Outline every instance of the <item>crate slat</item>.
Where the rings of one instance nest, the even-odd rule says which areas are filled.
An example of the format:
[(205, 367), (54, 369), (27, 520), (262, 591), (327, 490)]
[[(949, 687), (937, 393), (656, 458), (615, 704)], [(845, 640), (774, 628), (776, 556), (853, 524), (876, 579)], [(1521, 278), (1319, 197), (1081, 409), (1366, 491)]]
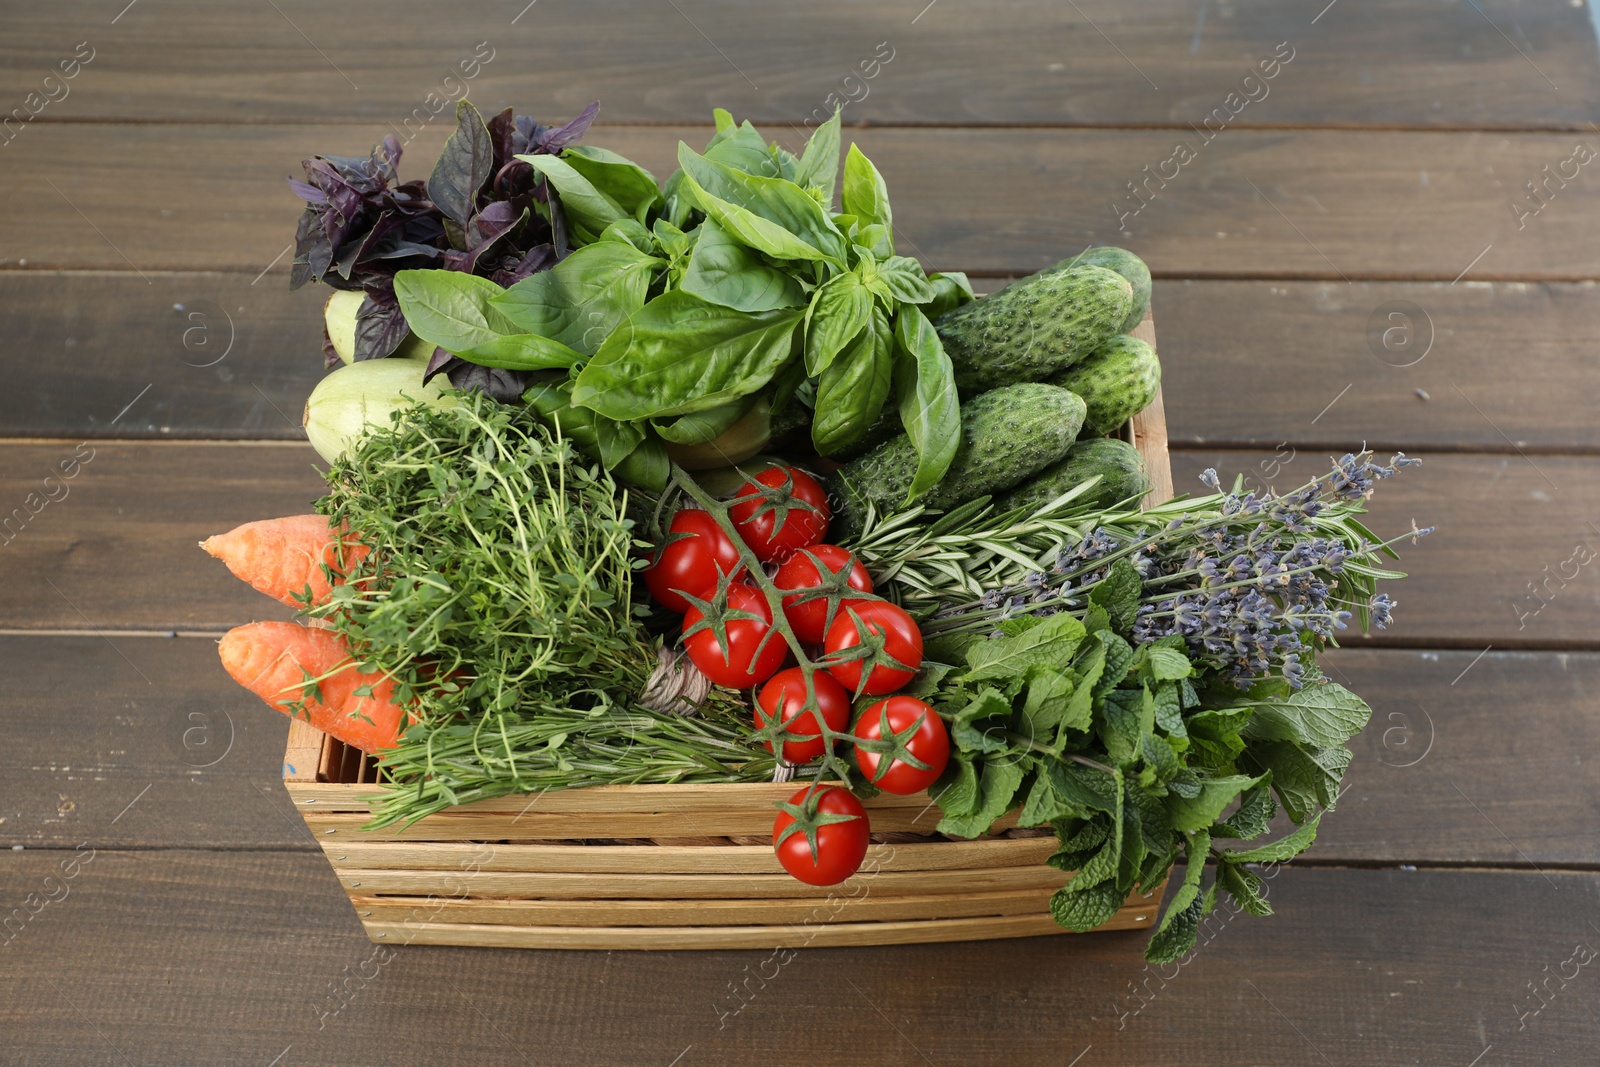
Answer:
[(932, 871), (887, 871), (857, 875), (834, 887), (811, 886), (785, 874), (613, 874), (525, 872), (336, 868), (335, 872), (346, 889), (359, 895), (432, 895), (461, 899), (732, 899), (754, 897), (826, 899), (832, 893), (854, 893), (866, 886), (875, 894), (984, 892), (1014, 889), (1056, 889), (1070, 881), (1070, 875), (1043, 864), (1028, 866)]
[(854, 921), (960, 918), (1047, 913), (1051, 890), (1032, 889), (969, 893), (911, 893), (887, 897), (866, 891), (855, 897), (845, 895), (826, 900), (792, 899), (500, 900), (453, 900), (441, 902), (424, 897), (351, 897), (360, 918), (387, 923), (437, 923), (524, 926), (561, 925), (612, 927), (643, 926), (714, 926), (838, 921), (839, 916)]
[[(632, 950), (773, 949), (816, 947), (851, 947), (996, 939), (1068, 933), (1046, 911), (1039, 914), (965, 918), (871, 922), (834, 922), (808, 928), (800, 925), (739, 925), (700, 927), (645, 927), (521, 926), (480, 924), (365, 922), (370, 938), (385, 943), (557, 949)], [(1152, 924), (1159, 900), (1124, 906), (1095, 932), (1144, 928)]]

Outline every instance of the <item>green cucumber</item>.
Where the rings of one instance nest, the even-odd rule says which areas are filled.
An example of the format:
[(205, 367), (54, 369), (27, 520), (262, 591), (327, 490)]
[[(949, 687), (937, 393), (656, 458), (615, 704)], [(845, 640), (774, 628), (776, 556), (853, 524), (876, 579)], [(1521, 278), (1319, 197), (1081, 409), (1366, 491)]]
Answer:
[(1002, 512), (1017, 508), (1038, 509), (1097, 475), (1102, 479), (1095, 487), (1073, 502), (1097, 509), (1104, 509), (1143, 496), (1150, 488), (1143, 458), (1135, 447), (1123, 440), (1112, 438), (1091, 438), (1074, 444), (1063, 461), (1046, 469), (996, 500), (995, 508)]
[[(1071, 392), (1045, 383), (1019, 383), (987, 392), (962, 403), (962, 440), (944, 480), (917, 502), (932, 508), (947, 509), (971, 499), (1008, 490), (1039, 471), (1061, 460), (1072, 446), (1086, 411), (1082, 400)], [(833, 519), (835, 535), (849, 536), (862, 531), (869, 505), (879, 517), (904, 509), (919, 459), (908, 437), (902, 434), (854, 460), (830, 476), (828, 486), (834, 505)]]
[(1045, 273), (1050, 273), (1077, 265), (1095, 265), (1114, 271), (1129, 281), (1133, 291), (1133, 304), (1119, 328), (1119, 332), (1126, 333), (1132, 331), (1145, 317), (1151, 300), (1152, 280), (1148, 267), (1139, 257), (1126, 250), (1110, 246), (1102, 246), (1089, 249), (1077, 256), (1063, 261)]
[(1114, 271), (1095, 265), (1061, 266), (1020, 280), (995, 293), (944, 314), (935, 320), (935, 327), (954, 368), (956, 386), (964, 397), (1014, 383), (1046, 381), (1083, 359), (1120, 330), (1131, 311), (1134, 297), (1131, 283)]
[(1085, 360), (1052, 380), (1053, 384), (1066, 388), (1082, 398), (1087, 406), (1086, 431), (1098, 436), (1111, 433), (1152, 401), (1159, 387), (1161, 368), (1154, 349), (1142, 340), (1120, 334), (1104, 344)]

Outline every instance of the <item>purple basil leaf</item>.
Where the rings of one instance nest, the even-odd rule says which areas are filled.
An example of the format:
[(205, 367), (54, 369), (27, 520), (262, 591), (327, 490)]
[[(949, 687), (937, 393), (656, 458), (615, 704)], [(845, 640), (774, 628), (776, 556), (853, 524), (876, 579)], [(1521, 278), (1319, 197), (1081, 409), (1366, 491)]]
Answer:
[(515, 146), (516, 127), (513, 109), (509, 107), (488, 120), (486, 125), (494, 150), (493, 158), (495, 171), (499, 170), (510, 161), (517, 150)]
[(339, 365), (342, 361), (334, 347), (324, 320), (323, 333), (323, 342), (322, 346), (325, 364), (325, 369), (330, 369)]
[(467, 227), (467, 242), (470, 249), (481, 253), (482, 248), (495, 241), (528, 217), (528, 208), (519, 208), (511, 201), (495, 201), (488, 205), (474, 217)]
[(324, 241), (316, 211), (313, 207), (307, 207), (302, 213), (297, 224), (295, 247), (295, 258), (291, 266), (290, 287), (292, 292), (317, 277), (311, 266), (311, 255), (318, 243)]
[(409, 327), (397, 303), (386, 305), (375, 301), (369, 291), (357, 314), (354, 350), (355, 361), (384, 358), (392, 354), (409, 333)]
[(298, 197), (312, 204), (324, 204), (328, 203), (326, 194), (314, 186), (292, 178), (288, 180), (292, 190)]
[(479, 391), (502, 403), (511, 403), (517, 401), (528, 386), (528, 373), (497, 368), (488, 368), (457, 359), (445, 371), (452, 385), (457, 389)]
[(374, 147), (365, 167), (365, 172), (381, 189), (398, 179), (398, 165), (403, 150), (398, 140), (392, 135), (386, 135), (380, 145)]
[(595, 100), (581, 114), (564, 125), (555, 128), (543, 127), (537, 128), (530, 140), (531, 149), (530, 154), (537, 153), (557, 154), (583, 137), (599, 110), (599, 102)]
[(458, 358), (441, 347), (436, 346), (428, 361), (425, 371), (423, 382), (425, 384), (438, 373), (447, 369), (450, 363)]
[(466, 225), (476, 206), (476, 196), (493, 172), (493, 143), (477, 110), (468, 100), (462, 99), (457, 106), (455, 131), (451, 134), (427, 183), (428, 196), (445, 216), (462, 226)]
[(387, 242), (382, 246), (363, 256), (362, 262), (369, 263), (373, 261), (415, 257), (435, 258), (441, 253), (435, 246), (402, 240)]

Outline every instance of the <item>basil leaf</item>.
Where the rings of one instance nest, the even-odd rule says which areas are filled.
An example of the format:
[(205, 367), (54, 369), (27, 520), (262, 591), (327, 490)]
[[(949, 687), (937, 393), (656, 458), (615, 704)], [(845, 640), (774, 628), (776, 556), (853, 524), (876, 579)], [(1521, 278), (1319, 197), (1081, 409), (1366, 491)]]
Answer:
[(901, 306), (895, 322), (895, 382), (901, 423), (920, 458), (907, 496), (908, 503), (935, 487), (948, 471), (961, 439), (960, 406), (951, 363), (931, 322), (914, 306)]
[(734, 125), (730, 115), (727, 127), (719, 127), (718, 131), (708, 143), (703, 155), (707, 158), (734, 168), (747, 174), (771, 177), (777, 172), (767, 142), (748, 120), (741, 125)]
[(893, 238), (892, 215), (886, 185), (878, 170), (856, 145), (852, 144), (846, 156), (841, 202), (844, 213), (856, 216), (863, 226), (881, 224), (892, 247)]
[(748, 312), (756, 312), (806, 304), (806, 294), (799, 282), (789, 273), (767, 264), (755, 252), (729, 237), (719, 225), (709, 219), (698, 228), (698, 237), (680, 285), (683, 291), (693, 293), (712, 303)]
[(630, 218), (618, 221), (607, 227), (600, 237), (601, 242), (611, 241), (627, 244), (646, 256), (656, 258), (658, 250), (655, 239), (651, 230), (635, 219)]
[(525, 370), (567, 369), (582, 359), (583, 355), (558, 341), (533, 333), (500, 336), (479, 345), (455, 351), (456, 356), (481, 366), (513, 370)]
[(572, 402), (621, 421), (706, 411), (762, 388), (791, 357), (794, 333), (803, 313), (790, 308), (750, 314), (712, 304), (693, 294), (674, 290), (651, 300), (613, 331), (575, 380)]
[(734, 425), (750, 411), (755, 401), (755, 396), (747, 396), (726, 405), (705, 411), (683, 415), (669, 422), (653, 422), (653, 427), (663, 440), (676, 444), (687, 445), (702, 444), (713, 440)]
[(404, 270), (396, 273), (394, 283), (396, 296), (410, 329), (425, 341), (454, 353), (489, 344), (503, 336), (527, 332), (507, 318), (492, 302), (505, 291), (491, 280), (457, 271), (437, 270)]
[(930, 321), (947, 312), (972, 301), (975, 297), (970, 281), (963, 272), (943, 272), (928, 275), (928, 282), (933, 291), (931, 298), (918, 304)]
[(870, 325), (873, 307), (871, 294), (862, 286), (860, 279), (853, 271), (836, 274), (816, 291), (808, 309), (804, 352), (807, 373), (814, 376), (823, 374), (841, 350)]
[(554, 339), (584, 355), (593, 355), (619, 324), (643, 307), (654, 269), (663, 264), (660, 259), (642, 253), (630, 241), (605, 239), (578, 249), (551, 268), (523, 279), (494, 300), (493, 305), (522, 330)]
[(671, 461), (661, 441), (652, 434), (647, 434), (642, 442), (615, 468), (613, 473), (622, 480), (657, 493), (664, 490), (670, 475)]
[(840, 143), (841, 109), (836, 107), (834, 115), (815, 129), (804, 150), (794, 176), (795, 183), (802, 187), (812, 186), (822, 190), (824, 205), (831, 205), (834, 199), (840, 160)]
[(602, 149), (581, 146), (567, 149), (561, 156), (542, 154), (516, 156), (546, 178), (559, 194), (561, 206), (576, 239), (583, 244), (593, 243), (609, 225), (622, 219), (632, 218), (642, 222), (650, 210), (660, 202), (661, 194), (652, 175), (623, 157)]
[(900, 303), (920, 304), (933, 299), (934, 291), (921, 266), (914, 258), (900, 256), (890, 256), (878, 265), (879, 276), (887, 287), (892, 297)]
[(456, 127), (449, 137), (427, 182), (428, 197), (446, 217), (464, 227), (476, 210), (476, 197), (493, 172), (493, 142), (477, 109), (465, 98), (458, 102), (455, 115)]
[(646, 434), (638, 424), (614, 421), (587, 409), (571, 406), (571, 382), (563, 381), (537, 383), (524, 392), (523, 400), (535, 409), (543, 419), (585, 452), (599, 459), (608, 470), (625, 460), (645, 440)]
[(777, 259), (827, 261), (843, 268), (844, 240), (818, 202), (797, 185), (783, 179), (752, 175), (699, 155), (680, 141), (679, 159), (684, 175), (684, 188), (699, 207), (734, 238)]
[(872, 307), (869, 325), (826, 368), (818, 383), (812, 427), (813, 446), (823, 455), (845, 448), (859, 440), (876, 420), (886, 401), (891, 387), (893, 365), (891, 328), (881, 308)]

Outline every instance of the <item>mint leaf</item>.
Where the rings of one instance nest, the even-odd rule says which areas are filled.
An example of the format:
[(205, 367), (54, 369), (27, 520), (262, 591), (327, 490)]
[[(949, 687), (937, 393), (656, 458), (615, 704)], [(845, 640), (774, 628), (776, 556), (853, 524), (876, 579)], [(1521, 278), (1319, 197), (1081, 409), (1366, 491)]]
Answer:
[(1293, 741), (1316, 748), (1327, 748), (1341, 745), (1365, 726), (1371, 714), (1370, 709), (1359, 697), (1334, 682), (1324, 682), (1318, 685), (1310, 685), (1281, 697), (1264, 700), (1254, 704), (1254, 714), (1242, 733), (1247, 739), (1268, 741)]
[(1050, 776), (1052, 787), (1068, 803), (1080, 808), (1109, 812), (1120, 810), (1121, 774), (1109, 775), (1102, 771), (1074, 762), (1061, 761), (1044, 764), (1044, 772)]
[(1242, 758), (1262, 770), (1270, 772), (1272, 787), (1284, 809), (1296, 823), (1304, 823), (1317, 808), (1332, 810), (1337, 799), (1338, 785), (1352, 755), (1346, 748), (1306, 749), (1290, 741), (1252, 746)]
[(1146, 946), (1145, 957), (1148, 962), (1160, 964), (1172, 963), (1194, 949), (1197, 939), (1197, 933), (1203, 907), (1203, 901), (1196, 897), (1183, 911), (1170, 915), (1170, 921), (1150, 939)]
[(992, 688), (985, 687), (955, 714), (950, 733), (960, 751), (972, 753), (1000, 752), (1010, 747), (1010, 741), (1004, 735), (1009, 725), (1012, 704), (1004, 695)]
[(1269, 777), (1243, 794), (1239, 809), (1213, 827), (1212, 831), (1215, 836), (1248, 840), (1265, 833), (1278, 809), (1272, 798)]
[(1058, 614), (1022, 633), (975, 644), (967, 652), (968, 680), (1018, 676), (1035, 666), (1064, 666), (1069, 663), (1085, 635), (1084, 625), (1071, 615)]
[(1072, 884), (1057, 891), (1052, 897), (1050, 903), (1051, 912), (1058, 924), (1071, 931), (1086, 932), (1104, 924), (1118, 911), (1126, 897), (1113, 882), (1106, 882), (1083, 891), (1071, 892)]
[(1119, 636), (1109, 631), (1102, 630), (1095, 633), (1095, 637), (1099, 639), (1104, 649), (1104, 667), (1100, 678), (1095, 686), (1094, 697), (1098, 700), (1119, 684), (1126, 678), (1134, 656), (1134, 649)]
[(1263, 890), (1263, 880), (1253, 872), (1229, 862), (1220, 862), (1217, 867), (1217, 882), (1238, 906), (1250, 914), (1263, 917), (1273, 915), (1273, 910), (1266, 900)]
[(945, 770), (931, 795), (945, 817), (970, 815), (977, 808), (979, 796), (977, 771), (972, 762), (960, 754), (952, 754)]
[[(1154, 707), (1155, 721), (1168, 736), (1175, 739), (1186, 741), (1188, 734), (1182, 717), (1177, 682), (1168, 680), (1160, 683), (1156, 688), (1154, 694)], [(1187, 746), (1179, 746), (1178, 750), (1183, 751)]]
[(1192, 667), (1188, 658), (1181, 652), (1171, 648), (1158, 645), (1145, 645), (1150, 672), (1155, 680), (1176, 680), (1189, 677), (1192, 672)]
[(1040, 667), (1029, 671), (1025, 698), (1022, 713), (1034, 739), (1046, 744), (1051, 744), (1071, 709), (1071, 699), (1075, 691), (1073, 681), (1059, 671), (1049, 667)]
[(1182, 765), (1177, 754), (1169, 743), (1160, 737), (1151, 735), (1143, 738), (1141, 744), (1141, 755), (1146, 766), (1140, 773), (1140, 784), (1147, 789), (1158, 783), (1163, 784), (1174, 778), (1182, 770)]
[(1135, 566), (1126, 559), (1120, 559), (1113, 563), (1106, 576), (1089, 593), (1089, 603), (1102, 607), (1109, 617), (1112, 628), (1120, 634), (1124, 634), (1132, 628), (1143, 587), (1142, 581)]
[(1184, 881), (1172, 898), (1157, 930), (1158, 935), (1171, 927), (1177, 916), (1190, 907), (1198, 896), (1210, 845), (1210, 835), (1201, 830), (1189, 838), (1186, 846), (1187, 858)]
[(1244, 791), (1258, 784), (1260, 778), (1237, 775), (1203, 780), (1200, 796), (1190, 799), (1170, 793), (1166, 800), (1166, 807), (1171, 817), (1171, 825), (1178, 830), (1208, 830), (1224, 809)]
[(1247, 850), (1224, 850), (1224, 854), (1229, 861), (1234, 863), (1255, 862), (1282, 862), (1291, 859), (1309, 847), (1314, 841), (1322, 813), (1318, 812), (1312, 819), (1281, 839)]
[(1129, 763), (1140, 756), (1143, 738), (1152, 734), (1154, 723), (1154, 704), (1148, 690), (1114, 690), (1106, 694), (1099, 734), (1111, 759), (1120, 764)]
[(941, 819), (936, 828), (939, 832), (967, 838), (975, 838), (985, 833), (994, 823), (1011, 809), (1013, 800), (1023, 778), (1022, 766), (1015, 760), (984, 762), (979, 774), (979, 793), (977, 806), (971, 814), (957, 816), (947, 816)]

